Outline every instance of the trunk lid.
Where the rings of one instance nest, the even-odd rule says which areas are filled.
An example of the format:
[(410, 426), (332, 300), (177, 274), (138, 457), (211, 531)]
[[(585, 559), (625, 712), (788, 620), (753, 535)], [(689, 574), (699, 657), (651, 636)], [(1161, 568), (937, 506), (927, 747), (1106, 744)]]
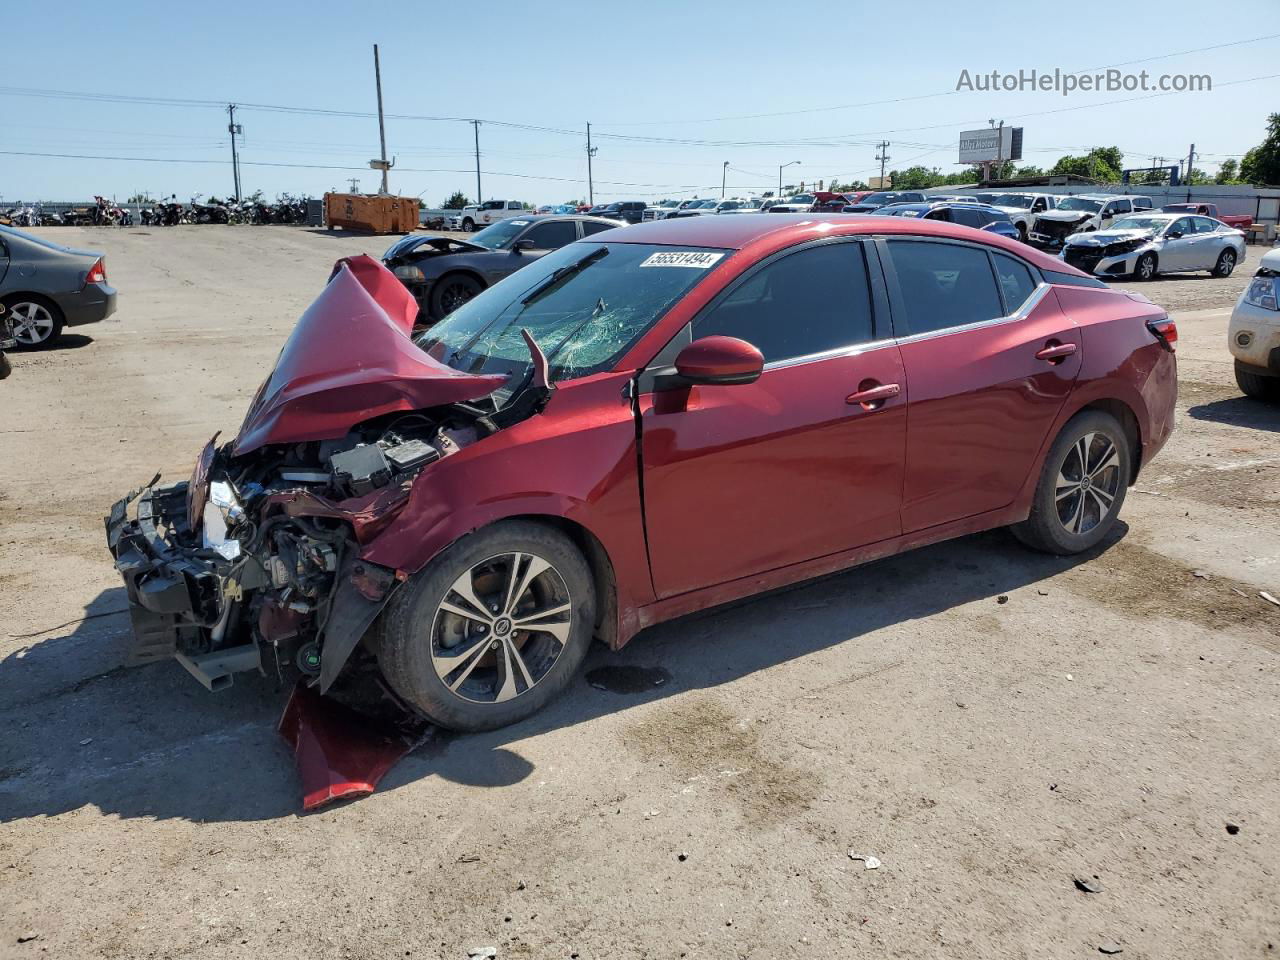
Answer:
[(339, 260), (327, 286), (300, 319), (280, 353), (272, 371), (256, 393), (232, 448), (234, 455), (246, 454), (265, 445), (341, 438), (358, 422), (387, 413), (413, 410), (483, 398), (505, 382), (506, 377), (469, 375), (431, 359), (410, 340), (418, 304), (393, 274), (373, 258), (363, 255)]

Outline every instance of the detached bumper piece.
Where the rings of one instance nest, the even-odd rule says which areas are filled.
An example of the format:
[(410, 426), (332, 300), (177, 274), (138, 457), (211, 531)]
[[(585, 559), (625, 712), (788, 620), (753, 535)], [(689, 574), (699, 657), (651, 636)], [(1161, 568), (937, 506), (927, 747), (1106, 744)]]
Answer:
[(372, 794), (382, 777), (401, 759), (429, 738), (434, 728), (427, 724), (407, 718), (403, 724), (376, 721), (321, 695), (302, 683), (295, 687), (278, 725), (278, 732), (293, 750), (302, 788), (304, 811), (311, 811), (341, 798)]
[[(205, 557), (195, 548), (179, 545), (191, 535), (187, 527), (186, 482), (157, 488), (154, 481), (115, 503), (105, 521), (107, 543), (127, 589), (134, 641), (126, 662), (137, 665), (174, 657), (211, 691), (231, 685), (233, 673), (260, 667), (259, 649), (253, 644), (207, 652), (209, 631), (217, 626), (222, 610), (222, 581), (214, 561)], [(129, 506), (136, 500), (136, 516), (130, 519)]]

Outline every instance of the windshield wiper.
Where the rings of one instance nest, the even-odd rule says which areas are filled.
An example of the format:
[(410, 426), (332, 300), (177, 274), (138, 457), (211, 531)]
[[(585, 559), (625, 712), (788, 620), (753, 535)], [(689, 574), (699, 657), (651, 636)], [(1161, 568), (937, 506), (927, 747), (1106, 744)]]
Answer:
[(522, 305), (527, 306), (539, 299), (560, 285), (569, 278), (609, 254), (608, 247), (602, 246), (571, 264), (558, 268), (540, 284), (528, 293), (521, 301)]

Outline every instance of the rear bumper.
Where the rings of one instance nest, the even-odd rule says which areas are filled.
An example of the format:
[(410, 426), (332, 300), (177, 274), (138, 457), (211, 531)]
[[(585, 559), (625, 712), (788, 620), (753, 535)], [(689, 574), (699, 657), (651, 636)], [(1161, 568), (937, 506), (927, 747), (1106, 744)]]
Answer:
[(66, 326), (76, 326), (103, 321), (115, 312), (117, 304), (117, 291), (112, 287), (104, 283), (89, 283), (79, 292), (56, 295), (54, 299), (64, 314)]

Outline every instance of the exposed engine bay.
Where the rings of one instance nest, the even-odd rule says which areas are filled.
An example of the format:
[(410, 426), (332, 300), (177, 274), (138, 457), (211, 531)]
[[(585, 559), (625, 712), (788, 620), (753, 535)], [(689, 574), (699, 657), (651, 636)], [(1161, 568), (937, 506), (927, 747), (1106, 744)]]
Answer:
[[(385, 526), (407, 501), (412, 482), (423, 469), (500, 428), (485, 405), (455, 404), (439, 410), (385, 415), (363, 424), (341, 439), (262, 447), (246, 455), (234, 456), (230, 444), (206, 446), (190, 481), (165, 487), (150, 486), (118, 503), (107, 521), (108, 539), (130, 591), (139, 663), (174, 655), (211, 690), (229, 684), (234, 671), (256, 667), (284, 682), (297, 674), (321, 678), (321, 690), (327, 689), (397, 583), (395, 572), (358, 560), (359, 548)], [(128, 501), (140, 499), (137, 520), (127, 520)]]

